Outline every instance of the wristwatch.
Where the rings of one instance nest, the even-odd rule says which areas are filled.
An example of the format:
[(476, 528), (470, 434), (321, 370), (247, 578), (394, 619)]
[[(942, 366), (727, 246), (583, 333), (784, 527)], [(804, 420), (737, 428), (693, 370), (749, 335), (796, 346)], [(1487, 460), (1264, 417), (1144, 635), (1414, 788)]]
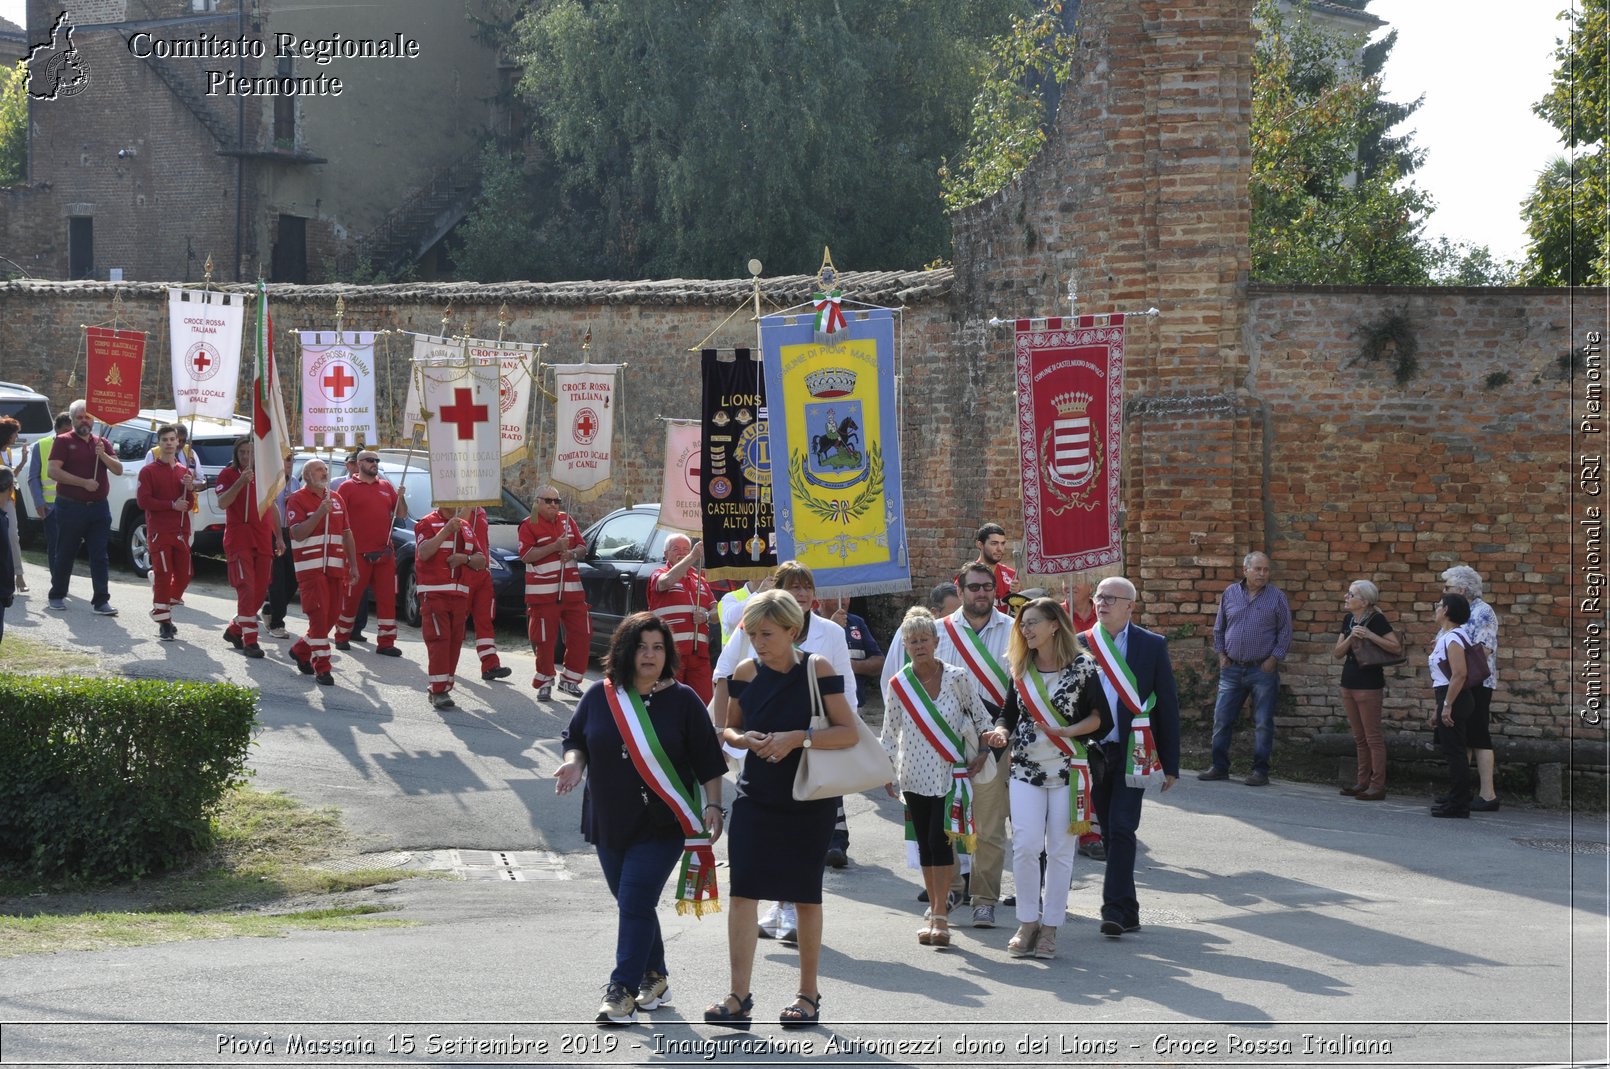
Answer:
[(802, 744), (803, 748), (808, 749), (812, 748), (812, 728), (808, 727), (805, 732), (805, 736)]

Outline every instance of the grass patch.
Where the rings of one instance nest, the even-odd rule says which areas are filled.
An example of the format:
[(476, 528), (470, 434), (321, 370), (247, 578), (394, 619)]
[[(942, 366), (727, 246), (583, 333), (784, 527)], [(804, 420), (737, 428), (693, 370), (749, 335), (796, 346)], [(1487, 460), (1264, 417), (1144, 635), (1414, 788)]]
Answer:
[(217, 840), (213, 849), (182, 871), (119, 885), (54, 884), (45, 886), (0, 874), (0, 957), (60, 950), (93, 950), (181, 940), (280, 935), (299, 929), (342, 930), (409, 925), (413, 922), (370, 916), (385, 911), (380, 905), (308, 902), (309, 897), (336, 895), (427, 874), (386, 869), (326, 871), (315, 866), (345, 852), (350, 844), (335, 808), (308, 808), (283, 794), (239, 788), (229, 793), (215, 821)]
[(30, 638), (19, 637), (14, 628), (0, 644), (0, 671), (20, 675), (90, 675), (99, 673), (99, 662), (95, 656)]

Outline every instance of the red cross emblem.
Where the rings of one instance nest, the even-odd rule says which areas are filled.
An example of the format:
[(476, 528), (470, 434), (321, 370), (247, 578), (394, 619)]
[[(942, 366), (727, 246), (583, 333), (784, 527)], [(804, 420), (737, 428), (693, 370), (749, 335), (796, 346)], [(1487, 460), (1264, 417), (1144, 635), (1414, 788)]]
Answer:
[(474, 395), (472, 389), (460, 387), (454, 389), (454, 400), (452, 404), (441, 408), (439, 415), (443, 424), (456, 424), (456, 434), (459, 441), (473, 440), (475, 426), (489, 418), (489, 409), (487, 405), (474, 403)]
[(585, 445), (591, 442), (599, 429), (596, 414), (589, 408), (583, 408), (577, 414), (574, 421), (574, 432), (573, 436), (578, 443)]
[(210, 366), (211, 362), (205, 350), (198, 352), (192, 361), (192, 364), (199, 376), (205, 373), (206, 369)]
[(348, 373), (344, 364), (336, 363), (322, 381), (323, 386), (329, 391), (333, 399), (337, 401), (343, 400), (347, 390), (356, 385), (358, 381)]

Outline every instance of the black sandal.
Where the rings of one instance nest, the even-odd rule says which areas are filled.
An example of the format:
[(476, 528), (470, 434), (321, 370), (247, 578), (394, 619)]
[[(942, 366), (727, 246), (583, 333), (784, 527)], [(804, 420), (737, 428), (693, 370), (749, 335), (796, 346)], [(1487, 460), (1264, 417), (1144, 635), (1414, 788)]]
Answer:
[(814, 998), (800, 993), (795, 998), (809, 1004), (813, 1012), (807, 1014), (802, 1006), (792, 1005), (785, 1007), (781, 1012), (779, 1019), (780, 1025), (785, 1028), (793, 1028), (813, 1026), (820, 1023), (820, 994)]
[[(748, 1030), (752, 1024), (751, 1014), (753, 1003), (752, 993), (741, 998), (734, 993), (730, 993), (721, 1001), (704, 1011), (704, 1022)], [(728, 1008), (725, 999), (730, 999), (738, 1004), (738, 1010), (735, 1012)]]

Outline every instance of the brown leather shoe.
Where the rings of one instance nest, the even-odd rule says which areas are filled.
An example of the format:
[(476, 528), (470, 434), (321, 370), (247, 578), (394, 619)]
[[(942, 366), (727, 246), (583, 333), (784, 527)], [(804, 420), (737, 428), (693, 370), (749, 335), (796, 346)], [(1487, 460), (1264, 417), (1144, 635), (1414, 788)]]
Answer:
[(1377, 801), (1385, 799), (1386, 793), (1384, 789), (1371, 789), (1359, 791), (1354, 797), (1358, 800), (1369, 801)]
[(1368, 789), (1366, 784), (1357, 784), (1350, 786), (1341, 788), (1338, 793), (1345, 796), (1356, 796), (1364, 792)]

